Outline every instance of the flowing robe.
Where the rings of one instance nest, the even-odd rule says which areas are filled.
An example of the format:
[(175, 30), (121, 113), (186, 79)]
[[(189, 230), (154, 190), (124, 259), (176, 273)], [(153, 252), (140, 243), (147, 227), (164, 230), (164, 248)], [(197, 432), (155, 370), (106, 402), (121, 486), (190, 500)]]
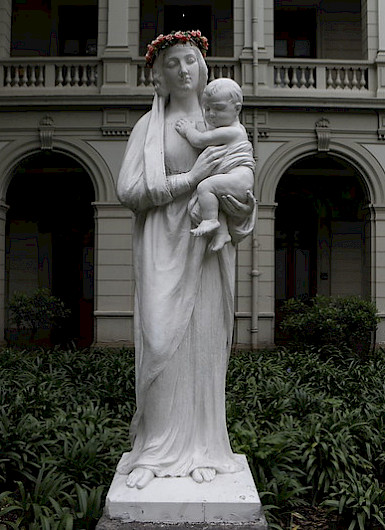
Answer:
[[(134, 236), (134, 266), (136, 287), (135, 308), (136, 390), (137, 409), (130, 428), (133, 444), (132, 451), (124, 454), (118, 466), (118, 473), (127, 474), (137, 466), (149, 469), (157, 476), (186, 476), (198, 467), (211, 467), (222, 473), (239, 471), (239, 467), (231, 450), (226, 427), (225, 404), (225, 380), (233, 330), (235, 267), (235, 246), (229, 243), (218, 253), (207, 253), (207, 238), (190, 236), (191, 220), (188, 214), (188, 205), (192, 193), (185, 193), (174, 198), (167, 174), (191, 170), (191, 161), (185, 160), (182, 152), (168, 158), (166, 173), (164, 150), (164, 101), (156, 96), (152, 111), (139, 120), (130, 137), (118, 182), (118, 195), (121, 201), (136, 213)], [(253, 215), (241, 222), (233, 222), (229, 228), (235, 242), (252, 231), (254, 220)]]

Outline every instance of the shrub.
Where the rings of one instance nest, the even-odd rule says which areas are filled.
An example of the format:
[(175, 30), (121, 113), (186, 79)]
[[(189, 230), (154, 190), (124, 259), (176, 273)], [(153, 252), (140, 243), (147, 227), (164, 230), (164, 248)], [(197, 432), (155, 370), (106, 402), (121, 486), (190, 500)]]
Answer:
[(281, 325), (283, 330), (289, 337), (289, 342), (296, 347), (307, 345), (321, 346), (326, 345), (344, 346), (352, 350), (361, 356), (365, 356), (369, 353), (374, 342), (375, 334), (379, 320), (376, 307), (372, 302), (356, 296), (341, 298), (336, 298), (317, 296), (309, 301), (303, 301), (299, 299), (291, 299), (284, 303), (284, 317)]
[(8, 307), (10, 311), (10, 321), (15, 323), (18, 331), (25, 329), (30, 331), (30, 340), (33, 341), (38, 331), (47, 329), (60, 328), (70, 316), (70, 310), (65, 308), (64, 303), (58, 298), (52, 295), (48, 289), (43, 288), (35, 291), (30, 295), (23, 293), (15, 293), (13, 297), (9, 302)]

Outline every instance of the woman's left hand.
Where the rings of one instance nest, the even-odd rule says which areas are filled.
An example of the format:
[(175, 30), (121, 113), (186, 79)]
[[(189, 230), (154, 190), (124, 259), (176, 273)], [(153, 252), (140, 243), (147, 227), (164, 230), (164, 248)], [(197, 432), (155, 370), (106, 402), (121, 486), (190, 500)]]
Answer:
[(224, 212), (231, 217), (241, 218), (245, 218), (249, 216), (253, 211), (256, 200), (252, 192), (249, 189), (247, 192), (247, 202), (243, 203), (239, 201), (231, 195), (222, 195), (220, 198), (221, 206)]

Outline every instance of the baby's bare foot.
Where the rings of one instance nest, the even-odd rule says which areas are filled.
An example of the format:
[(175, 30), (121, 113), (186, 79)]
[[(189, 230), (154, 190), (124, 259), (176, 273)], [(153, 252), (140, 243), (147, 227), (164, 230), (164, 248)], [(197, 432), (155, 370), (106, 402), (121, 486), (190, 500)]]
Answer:
[(195, 236), (199, 236), (206, 235), (210, 234), (216, 230), (220, 225), (219, 221), (216, 219), (212, 219), (208, 220), (204, 220), (199, 224), (197, 228), (191, 230), (192, 235)]
[(227, 233), (220, 233), (214, 235), (208, 247), (209, 251), (213, 252), (217, 252), (221, 250), (225, 245), (231, 241), (231, 236)]

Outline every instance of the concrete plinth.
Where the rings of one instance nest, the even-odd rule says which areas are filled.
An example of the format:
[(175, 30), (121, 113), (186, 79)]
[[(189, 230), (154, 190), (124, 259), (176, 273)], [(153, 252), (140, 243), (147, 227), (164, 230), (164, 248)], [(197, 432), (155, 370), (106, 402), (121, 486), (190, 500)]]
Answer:
[(245, 530), (263, 530), (267, 528), (260, 500), (245, 455), (236, 455), (237, 459), (243, 464), (244, 468), (240, 473), (218, 474), (212, 482), (199, 484), (193, 481), (191, 477), (171, 478), (155, 478), (142, 490), (127, 487), (125, 483), (127, 477), (116, 473), (106, 498), (105, 515), (98, 524), (97, 530), (148, 530), (176, 528), (191, 529), (241, 528)]

